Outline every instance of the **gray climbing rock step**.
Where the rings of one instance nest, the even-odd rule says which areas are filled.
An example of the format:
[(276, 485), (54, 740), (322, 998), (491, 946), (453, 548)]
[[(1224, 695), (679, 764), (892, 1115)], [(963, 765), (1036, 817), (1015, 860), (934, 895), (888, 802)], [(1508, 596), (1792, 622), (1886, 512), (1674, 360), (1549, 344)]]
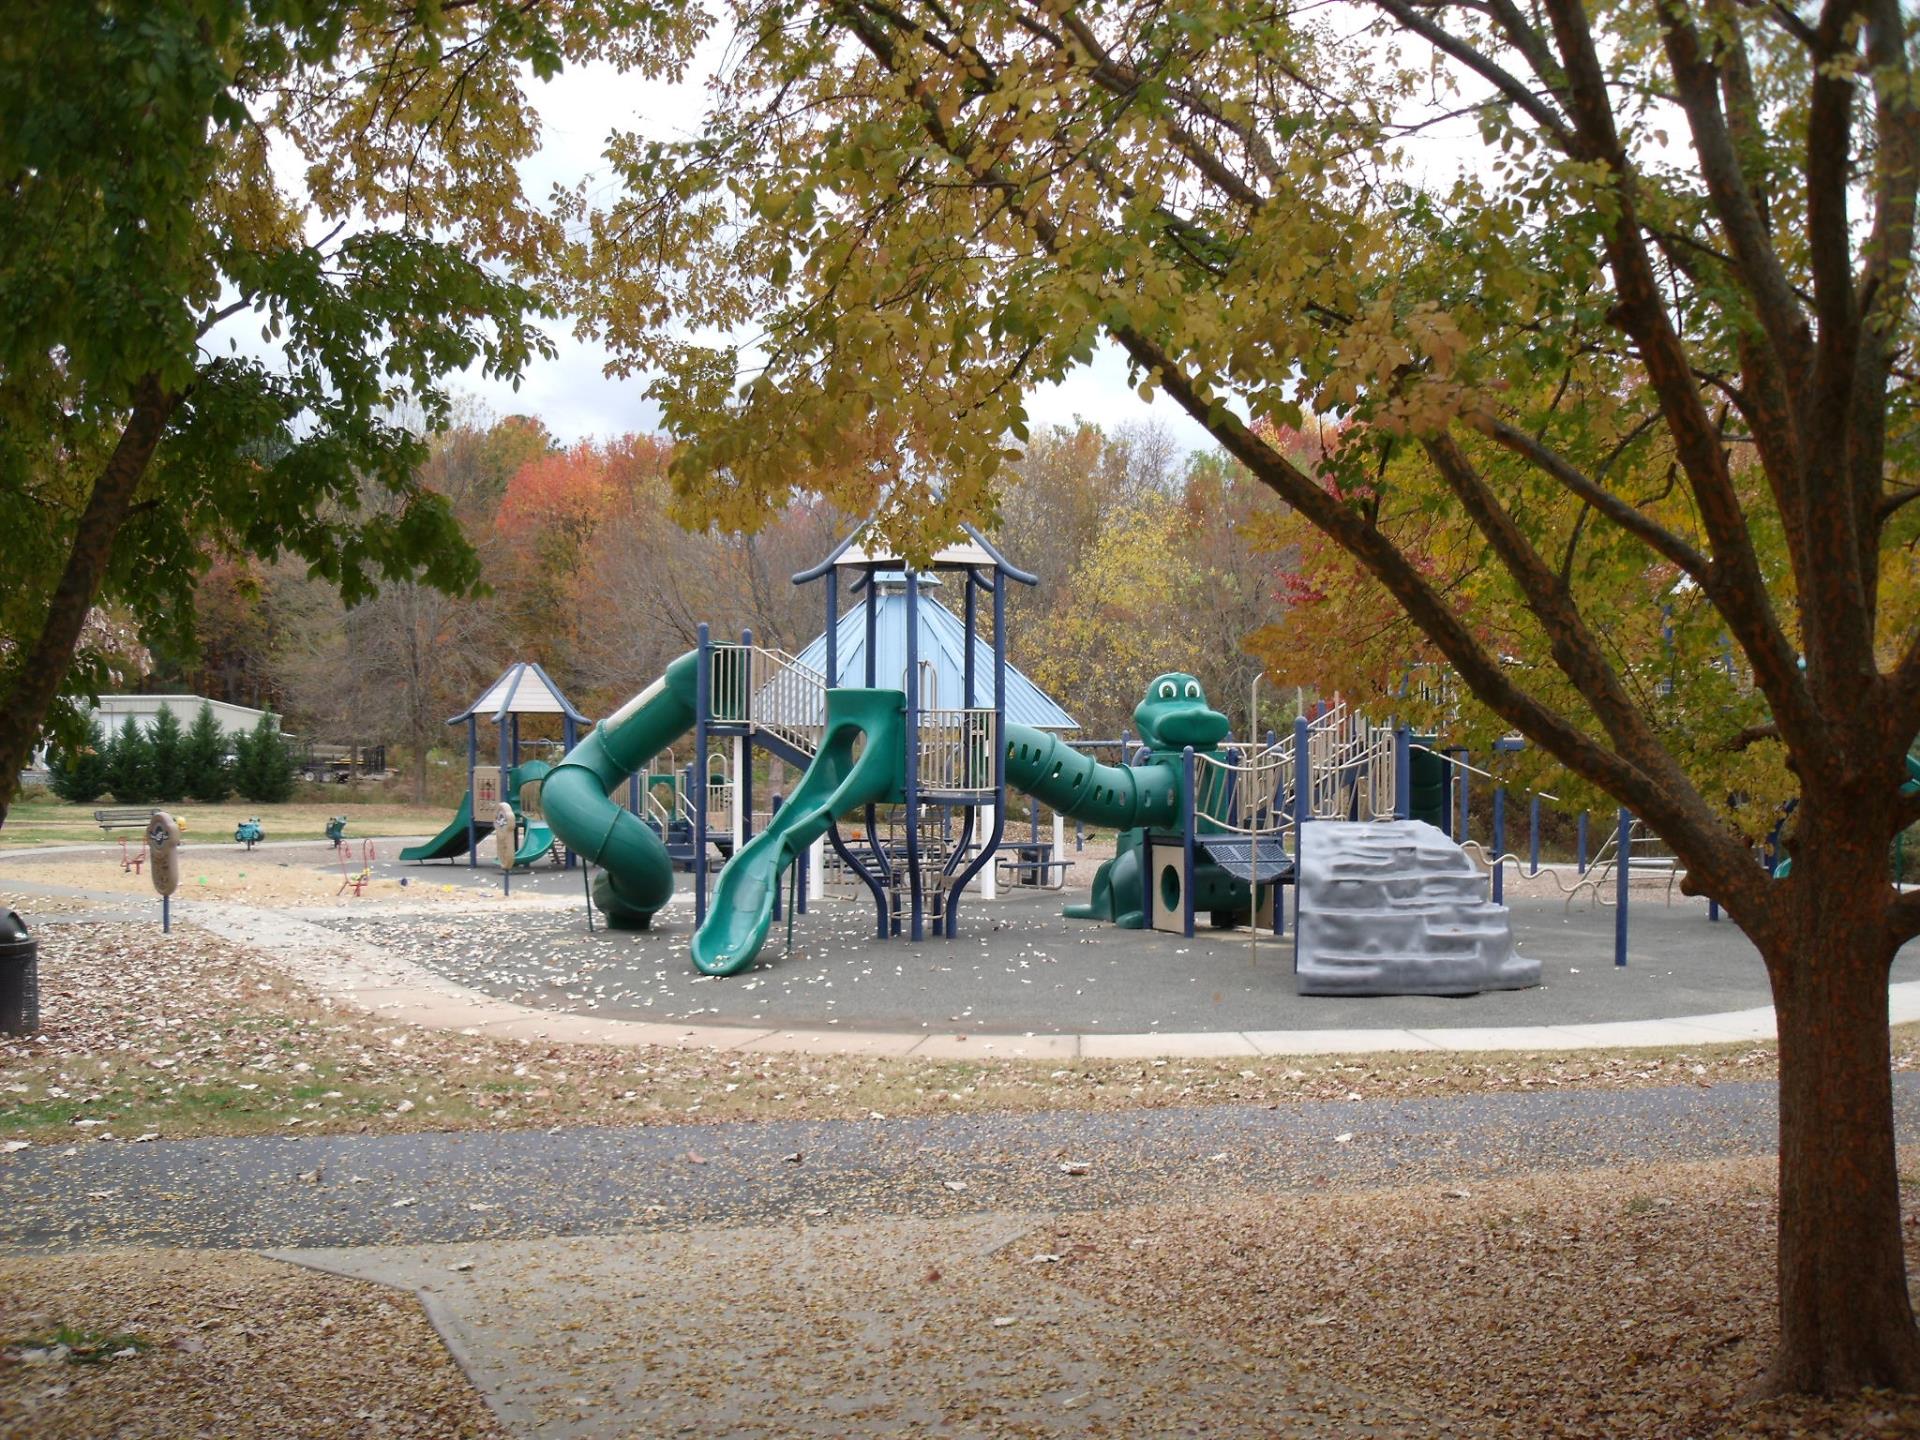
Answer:
[(1466, 995), (1486, 990), (1528, 988), (1540, 983), (1540, 962), (1521, 957), (1515, 949), (1508, 910), (1487, 900), (1485, 878), (1465, 851), (1436, 827), (1420, 821), (1307, 824), (1302, 831), (1303, 849), (1298, 872), (1300, 919), (1297, 940), (1297, 989), (1301, 995)]

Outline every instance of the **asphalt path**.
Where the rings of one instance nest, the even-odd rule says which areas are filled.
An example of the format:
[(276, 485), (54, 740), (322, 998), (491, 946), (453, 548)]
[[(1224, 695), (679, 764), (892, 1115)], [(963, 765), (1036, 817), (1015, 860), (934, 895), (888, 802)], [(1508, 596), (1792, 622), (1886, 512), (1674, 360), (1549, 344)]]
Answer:
[[(0, 1158), (0, 1247), (30, 1252), (120, 1245), (223, 1248), (339, 1247), (589, 1235), (802, 1219), (841, 1224), (867, 1216), (955, 1216), (1005, 1210), (1060, 1211), (1198, 1198), (1232, 1191), (1296, 1192), (1482, 1180), (1515, 1172), (1693, 1161), (1773, 1152), (1777, 1096), (1768, 1082), (1613, 1091), (1536, 1092), (1444, 1098), (847, 1121), (745, 1123), (365, 1136), (229, 1138), (37, 1146)], [(1896, 1117), (1902, 1139), (1920, 1138), (1920, 1076), (1895, 1076)]]

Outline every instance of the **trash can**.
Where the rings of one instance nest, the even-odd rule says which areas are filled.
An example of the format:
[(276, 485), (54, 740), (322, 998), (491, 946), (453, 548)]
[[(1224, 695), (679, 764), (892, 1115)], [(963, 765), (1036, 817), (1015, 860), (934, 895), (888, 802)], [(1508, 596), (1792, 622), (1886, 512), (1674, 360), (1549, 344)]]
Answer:
[(25, 924), (16, 912), (8, 911), (0, 920), (0, 1033), (23, 1035), (34, 1033), (39, 1027), (37, 980), (37, 941), (32, 939)]

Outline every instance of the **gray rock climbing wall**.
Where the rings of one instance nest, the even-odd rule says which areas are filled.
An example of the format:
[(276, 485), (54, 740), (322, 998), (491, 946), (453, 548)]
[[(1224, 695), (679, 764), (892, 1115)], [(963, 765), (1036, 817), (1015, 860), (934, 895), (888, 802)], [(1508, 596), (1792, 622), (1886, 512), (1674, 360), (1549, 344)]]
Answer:
[(1389, 822), (1310, 822), (1303, 828), (1304, 852), (1298, 876), (1300, 917), (1297, 936), (1297, 989), (1303, 995), (1472, 994), (1483, 990), (1528, 988), (1540, 983), (1541, 963), (1520, 957), (1515, 950), (1508, 909), (1487, 901), (1487, 877), (1465, 852), (1437, 828), (1420, 820)]

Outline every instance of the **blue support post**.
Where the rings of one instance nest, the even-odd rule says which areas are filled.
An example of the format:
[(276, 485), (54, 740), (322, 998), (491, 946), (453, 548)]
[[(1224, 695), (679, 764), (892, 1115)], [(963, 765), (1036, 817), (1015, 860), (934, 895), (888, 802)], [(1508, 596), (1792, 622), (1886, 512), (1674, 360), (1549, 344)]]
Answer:
[(1503, 904), (1503, 869), (1506, 788), (1497, 784), (1494, 790), (1492, 815), (1491, 850), (1493, 864), (1491, 900), (1496, 904)]
[[(1196, 825), (1196, 803), (1195, 790), (1196, 768), (1193, 746), (1182, 747), (1183, 816), (1183, 933), (1188, 939), (1195, 935)], [(1146, 883), (1153, 883), (1150, 874)]]
[(1584, 876), (1587, 870), (1588, 848), (1588, 836), (1589, 814), (1584, 808), (1578, 817), (1577, 830), (1577, 875)]
[(1455, 838), (1454, 821), (1454, 794), (1455, 784), (1452, 773), (1454, 766), (1451, 751), (1439, 751), (1439, 755), (1447, 768), (1441, 789), (1440, 829), (1451, 839)]
[(474, 778), (477, 765), (477, 718), (470, 713), (467, 722), (469, 731), (468, 814), (469, 864), (471, 868), (477, 868), (477, 824), (473, 809)]
[(1394, 729), (1394, 755), (1395, 775), (1394, 814), (1396, 820), (1407, 820), (1411, 817), (1410, 733), (1408, 727), (1401, 725)]
[(924, 939), (924, 899), (919, 854), (919, 778), (918, 774), (920, 695), (917, 632), (919, 585), (917, 573), (909, 567), (905, 579), (906, 621), (906, 742), (905, 781), (906, 850), (910, 901), (910, 938), (917, 942)]
[[(563, 755), (572, 752), (579, 740), (577, 724), (572, 715), (564, 715), (562, 720), (564, 750)], [(576, 853), (569, 845), (563, 852), (563, 868), (570, 870), (575, 867)], [(629, 776), (630, 787), (636, 782), (636, 776)]]
[(742, 652), (739, 659), (745, 670), (744, 674), (736, 677), (736, 682), (741, 686), (746, 713), (743, 717), (748, 731), (740, 750), (740, 773), (735, 776), (735, 803), (739, 810), (741, 846), (753, 836), (753, 737), (751, 679), (752, 675), (751, 652), (754, 637), (750, 628), (743, 628), (741, 634)]
[(1462, 842), (1471, 838), (1470, 825), (1470, 752), (1463, 747), (1457, 753), (1461, 756), (1458, 768), (1459, 784), (1459, 800), (1456, 817), (1458, 832), (1454, 838)]
[(1531, 797), (1529, 813), (1529, 827), (1530, 875), (1538, 876), (1540, 868), (1540, 798), (1537, 793)]
[(1720, 918), (1720, 908), (1717, 899), (1709, 897), (1709, 917), (1710, 922), (1718, 922)]
[(1616, 896), (1615, 965), (1623, 969), (1627, 964), (1627, 953), (1632, 814), (1628, 809), (1623, 808), (1618, 811), (1616, 850)]
[(708, 625), (703, 622), (697, 628), (695, 746), (693, 783), (694, 823), (692, 864), (694, 880), (696, 928), (706, 917), (707, 881), (709, 730), (711, 713), (711, 671), (712, 649)]
[[(1304, 827), (1307, 822), (1311, 789), (1309, 725), (1305, 717), (1297, 716), (1294, 723), (1294, 745), (1295, 751), (1293, 813), (1295, 878), (1294, 891), (1294, 926), (1297, 937), (1300, 920), (1300, 877), (1303, 851)], [(1296, 951), (1295, 967), (1297, 972), (1298, 960)]]
[(642, 808), (640, 802), (640, 774), (636, 772), (628, 776), (628, 811), (638, 817), (642, 816)]
[[(779, 883), (777, 877), (773, 887), (771, 919), (778, 922), (782, 917), (782, 902)], [(783, 796), (776, 792), (770, 800), (770, 825), (776, 823), (778, 814), (783, 804)], [(795, 862), (796, 867), (803, 864), (805, 852), (804, 848)]]
[[(948, 889), (941, 920), (947, 938), (955, 937), (960, 898), (969, 882), (991, 861), (1005, 832), (1007, 742), (1005, 732), (1005, 576), (996, 564), (992, 582), (994, 638), (994, 704), (993, 749), (994, 803), (992, 824), (972, 860), (964, 865)], [(988, 589), (969, 568), (966, 581), (969, 597), (975, 584)]]
[(837, 568), (829, 568), (825, 576), (826, 634), (826, 685), (830, 688), (838, 685), (837, 625), (838, 619), (838, 597)]

